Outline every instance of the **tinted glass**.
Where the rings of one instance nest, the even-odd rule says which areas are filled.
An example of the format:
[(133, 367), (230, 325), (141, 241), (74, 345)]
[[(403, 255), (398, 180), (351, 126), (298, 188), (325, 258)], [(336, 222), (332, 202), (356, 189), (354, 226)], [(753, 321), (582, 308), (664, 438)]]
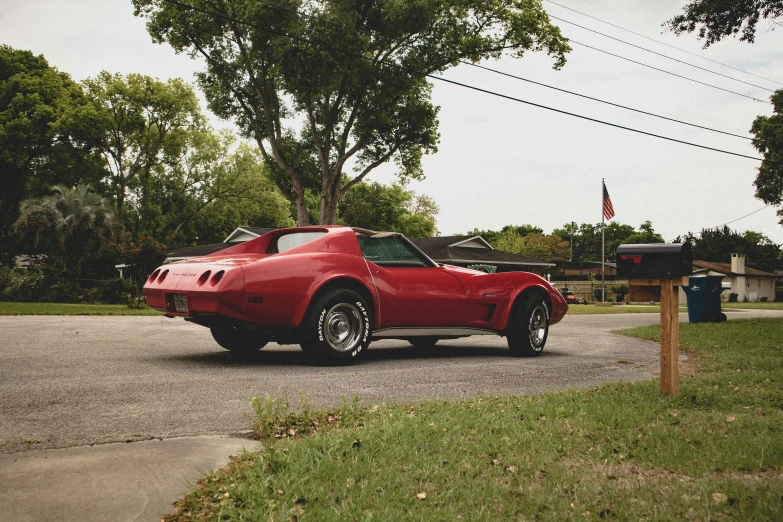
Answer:
[(421, 259), (403, 242), (397, 236), (373, 237), (358, 235), (358, 239), (363, 256), (369, 261), (381, 266), (394, 267), (427, 267), (428, 265)]
[(310, 242), (315, 240), (325, 235), (328, 232), (320, 231), (313, 231), (309, 232), (300, 232), (292, 233), (281, 236), (277, 239), (277, 252), (283, 252)]

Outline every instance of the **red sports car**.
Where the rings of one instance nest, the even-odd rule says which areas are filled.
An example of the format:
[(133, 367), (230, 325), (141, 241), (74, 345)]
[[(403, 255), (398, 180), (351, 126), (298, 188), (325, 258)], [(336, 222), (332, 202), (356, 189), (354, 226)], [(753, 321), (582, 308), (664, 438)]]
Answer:
[(569, 307), (559, 292), (539, 276), (524, 271), (492, 274), (435, 263), (401, 234), (333, 226), (316, 226), (275, 230), (260, 237), (206, 256), (162, 266), (150, 275), (143, 289), (149, 306), (208, 328), (219, 345), (234, 352), (254, 352), (273, 340), (281, 344), (298, 343), (305, 352), (320, 362), (350, 362), (365, 353), (371, 340), (403, 338), (415, 346), (434, 345), (438, 340), (488, 334), (506, 336), (512, 355), (537, 356), (544, 348), (550, 325), (561, 320)]

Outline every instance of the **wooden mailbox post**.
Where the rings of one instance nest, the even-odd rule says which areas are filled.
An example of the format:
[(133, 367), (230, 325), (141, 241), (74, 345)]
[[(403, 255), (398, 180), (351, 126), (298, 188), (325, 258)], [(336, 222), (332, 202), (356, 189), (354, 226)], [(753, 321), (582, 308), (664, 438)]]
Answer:
[(660, 288), (661, 302), (661, 311), (660, 356), (661, 362), (660, 381), (661, 393), (672, 396), (679, 394), (679, 286), (689, 286), (688, 277), (692, 272), (692, 251), (689, 243), (673, 244), (620, 245), (617, 250), (617, 276), (628, 277), (630, 286), (656, 286)]
[(661, 320), (660, 345), (660, 388), (662, 394), (677, 396), (679, 391), (679, 285), (688, 286), (687, 277), (673, 279), (669, 278), (663, 279), (629, 279), (629, 285), (642, 286), (660, 286), (661, 304), (660, 316)]

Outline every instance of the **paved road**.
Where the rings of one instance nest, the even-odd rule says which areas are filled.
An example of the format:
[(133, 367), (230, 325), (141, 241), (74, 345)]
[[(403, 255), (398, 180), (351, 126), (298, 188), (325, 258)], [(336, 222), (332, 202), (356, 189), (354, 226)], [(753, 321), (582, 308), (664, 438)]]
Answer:
[[(493, 394), (524, 394), (651, 378), (659, 368), (657, 344), (610, 334), (610, 330), (657, 323), (656, 313), (608, 316), (570, 316), (551, 329), (545, 354), (535, 359), (510, 358), (503, 338), (477, 337), (447, 342), (433, 350), (421, 351), (397, 341), (374, 343), (366, 359), (354, 367), (326, 368), (310, 366), (297, 346), (274, 346), (249, 359), (238, 360), (218, 347), (205, 329), (185, 322), (154, 317), (0, 317), (0, 501), (0, 520), (30, 521), (157, 520), (202, 472), (219, 466), (244, 446), (253, 449), (253, 441), (225, 436), (244, 433), (250, 426), (249, 399), (255, 394), (286, 392), (294, 400), (300, 390), (310, 396), (313, 406), (337, 406), (345, 395), (360, 394), (366, 404)], [(730, 317), (783, 316), (781, 312), (730, 313)], [(119, 441), (141, 441), (125, 445)]]
[(250, 429), (250, 400), (253, 395), (285, 391), (294, 404), (300, 391), (309, 395), (313, 406), (338, 406), (346, 395), (359, 394), (365, 404), (493, 394), (530, 394), (555, 389), (588, 387), (610, 381), (648, 379), (659, 369), (657, 345), (611, 334), (608, 330), (656, 323), (657, 314), (626, 314), (610, 316), (567, 316), (560, 324), (553, 326), (543, 356), (533, 359), (510, 358), (504, 338), (480, 336), (444, 342), (432, 350), (422, 351), (397, 340), (374, 343), (363, 362), (351, 367), (312, 367), (297, 346), (271, 346), (250, 359), (240, 360), (216, 345), (206, 329), (180, 320), (157, 317), (0, 317), (0, 453), (122, 441), (213, 434), (236, 434)]

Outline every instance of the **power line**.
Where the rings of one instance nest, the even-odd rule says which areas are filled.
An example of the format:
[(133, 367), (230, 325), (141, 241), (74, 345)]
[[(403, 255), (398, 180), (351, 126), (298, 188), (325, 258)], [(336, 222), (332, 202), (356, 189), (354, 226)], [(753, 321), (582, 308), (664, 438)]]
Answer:
[(596, 34), (655, 55), (716, 75), (741, 83), (754, 87), (773, 92), (774, 90), (726, 75), (673, 57), (652, 50), (626, 41), (569, 21), (549, 14), (549, 18), (561, 21), (575, 26)]
[[(667, 43), (658, 40), (637, 32), (585, 13), (556, 2), (552, 0), (545, 0), (550, 3), (589, 18), (654, 42), (699, 58), (755, 77), (781, 85), (783, 85), (783, 83), (738, 68), (709, 58)], [(782, 25), (775, 21), (770, 20), (773, 24)]]
[(763, 207), (755, 211), (738, 218), (734, 219), (716, 227), (714, 228), (719, 228), (735, 222), (743, 219), (759, 212), (769, 207), (772, 204), (768, 204)]
[[(760, 158), (706, 146), (644, 131), (569, 112), (485, 89), (430, 74), (419, 72), (395, 63), (381, 61), (377, 63), (386, 63), (413, 75), (418, 75), (498, 97), (586, 120), (629, 131), (674, 142), (757, 161), (762, 161)], [(264, 27), (263, 30), (311, 45), (316, 48), (320, 45), (327, 48), (332, 52), (336, 52), (373, 62), (371, 58), (356, 53), (330, 48), (322, 42), (317, 43), (309, 39)], [(218, 17), (250, 27), (259, 28), (257, 25), (231, 16), (203, 9), (174, 0), (161, 0), (161, 1), (212, 16)], [(263, 2), (273, 5), (269, 2)], [(296, 11), (300, 15), (304, 15)]]
[(574, 43), (600, 52), (621, 59), (667, 74), (706, 86), (759, 102), (771, 104), (769, 101), (763, 100), (747, 95), (698, 80), (656, 67), (619, 55), (570, 39), (569, 40), (570, 43)]
[(683, 121), (653, 113), (600, 99), (571, 91), (528, 79), (512, 74), (480, 65), (465, 61), (460, 61), (460, 63), (498, 74), (534, 84), (569, 94), (609, 105), (631, 111), (686, 125), (714, 132), (732, 136), (747, 140), (752, 140), (752, 138), (704, 126)]
[(513, 101), (537, 107), (597, 123), (641, 134), (666, 140), (700, 148), (755, 160), (762, 161), (760, 158), (755, 157), (702, 145), (644, 131), (604, 121), (578, 114), (547, 106), (485, 89), (440, 77), (428, 74), (427, 77), (456, 85)]

